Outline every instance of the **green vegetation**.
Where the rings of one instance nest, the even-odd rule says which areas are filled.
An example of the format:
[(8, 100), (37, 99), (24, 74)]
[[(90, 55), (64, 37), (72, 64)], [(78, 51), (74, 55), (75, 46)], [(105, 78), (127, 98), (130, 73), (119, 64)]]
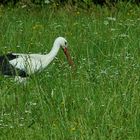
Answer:
[(11, 79), (0, 76), (0, 139), (3, 140), (24, 140), (44, 140), (49, 139), (71, 140), (75, 139), (79, 140), (83, 139), (90, 140), (139, 140), (140, 138), (140, 104), (140, 54), (140, 11), (139, 7), (132, 5), (121, 5), (111, 10), (107, 8), (93, 7), (91, 11), (85, 11), (78, 9), (61, 8), (57, 10), (49, 8), (45, 9), (28, 10), (17, 8), (0, 8), (0, 53), (3, 54), (11, 51), (16, 52), (31, 53), (46, 53), (51, 49), (54, 39), (59, 36), (65, 36), (69, 43), (69, 49), (74, 60), (77, 70), (73, 72), (68, 65), (61, 50), (56, 59), (42, 73), (37, 73), (30, 78), (25, 86), (17, 84)]
[(65, 5), (71, 5), (80, 7), (84, 7), (88, 8), (93, 6), (93, 4), (100, 5), (102, 6), (105, 5), (109, 7), (115, 6), (117, 4), (121, 2), (125, 2), (134, 3), (138, 5), (140, 4), (140, 1), (138, 0), (1, 0), (0, 3), (1, 4), (5, 5), (5, 6), (10, 4), (11, 5), (15, 6), (22, 5), (28, 5), (30, 7), (37, 5), (40, 6), (57, 5), (57, 6), (59, 5), (63, 6), (62, 5), (64, 6)]

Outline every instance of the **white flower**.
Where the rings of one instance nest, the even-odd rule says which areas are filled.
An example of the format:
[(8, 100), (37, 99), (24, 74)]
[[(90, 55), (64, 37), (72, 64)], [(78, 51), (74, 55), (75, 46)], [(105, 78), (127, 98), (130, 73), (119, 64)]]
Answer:
[(10, 127), (11, 129), (14, 128), (12, 125)]
[(107, 71), (105, 70), (101, 70), (101, 72), (99, 73), (103, 74), (107, 74)]
[(116, 29), (112, 28), (111, 27), (111, 31), (116, 31)]
[(108, 21), (104, 21), (104, 25), (108, 25), (110, 23)]
[(27, 110), (25, 110), (25, 113), (31, 113), (31, 111)]
[(20, 127), (25, 126), (23, 124), (19, 124)]
[(20, 48), (20, 46), (18, 45), (15, 47)]
[(44, 2), (45, 4), (49, 4), (51, 2), (49, 0), (45, 0)]
[(123, 33), (123, 34), (118, 35), (122, 38), (128, 38), (129, 36)]
[(107, 17), (108, 20), (112, 21), (116, 21), (116, 18), (112, 17)]

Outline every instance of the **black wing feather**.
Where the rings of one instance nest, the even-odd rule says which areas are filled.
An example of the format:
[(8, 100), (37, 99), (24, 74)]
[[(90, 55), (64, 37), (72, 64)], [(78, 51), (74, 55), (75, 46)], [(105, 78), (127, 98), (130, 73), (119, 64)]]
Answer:
[(9, 61), (14, 59), (18, 58), (18, 55), (13, 55), (12, 53), (8, 53), (10, 54), (0, 56), (0, 68), (1, 74), (6, 75), (12, 76), (16, 76), (27, 77), (28, 75), (26, 72), (20, 69), (16, 68), (12, 65), (9, 63)]

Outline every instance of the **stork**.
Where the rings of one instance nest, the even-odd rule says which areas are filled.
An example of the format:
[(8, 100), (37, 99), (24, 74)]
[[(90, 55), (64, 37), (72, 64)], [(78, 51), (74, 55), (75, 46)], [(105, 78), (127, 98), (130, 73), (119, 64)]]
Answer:
[(22, 81), (31, 75), (38, 71), (41, 71), (47, 67), (52, 61), (56, 56), (60, 48), (64, 51), (64, 55), (65, 54), (70, 65), (73, 66), (73, 62), (71, 58), (67, 48), (68, 46), (67, 40), (65, 38), (61, 37), (57, 37), (54, 42), (51, 51), (47, 54), (44, 55), (40, 54), (32, 54), (14, 53), (10, 53), (3, 55), (0, 56), (0, 73), (7, 76), (15, 76), (15, 80), (17, 79), (21, 81)]

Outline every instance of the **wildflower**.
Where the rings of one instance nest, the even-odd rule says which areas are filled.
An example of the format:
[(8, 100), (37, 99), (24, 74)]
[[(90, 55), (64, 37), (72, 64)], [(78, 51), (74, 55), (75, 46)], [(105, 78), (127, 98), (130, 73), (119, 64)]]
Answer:
[(119, 71), (117, 69), (114, 73), (115, 75), (119, 75)]
[(33, 26), (33, 30), (39, 29), (43, 28), (43, 25), (41, 25), (37, 24)]
[(99, 32), (94, 32), (94, 35), (97, 35), (98, 33)]
[(116, 31), (116, 29), (112, 28), (111, 27), (111, 31)]
[(24, 118), (22, 117), (19, 119), (24, 120)]
[(20, 128), (21, 127), (25, 126), (23, 124), (19, 124)]
[(31, 111), (27, 110), (25, 110), (25, 113), (31, 113)]
[(78, 25), (78, 23), (76, 22), (74, 22), (73, 25), (74, 26)]
[(5, 113), (4, 116), (9, 116), (11, 114)]
[(106, 18), (110, 21), (116, 21), (116, 18), (112, 17), (108, 17)]
[(34, 106), (36, 106), (38, 104), (34, 102), (34, 103), (31, 104)]
[(51, 2), (49, 0), (45, 0), (44, 2), (45, 4), (49, 4)]
[(9, 126), (6, 124), (2, 126), (7, 127)]
[(15, 47), (20, 48), (20, 46), (18, 45)]
[(5, 46), (4, 49), (7, 49), (7, 46)]
[(22, 5), (21, 8), (26, 8), (28, 6), (26, 5)]
[(56, 127), (56, 124), (54, 122), (52, 126), (55, 127)]
[(108, 25), (110, 23), (108, 21), (104, 21), (104, 25)]
[(71, 131), (75, 131), (76, 129), (77, 128), (73, 127), (69, 130)]
[(119, 37), (124, 38), (128, 38), (129, 36), (123, 33), (124, 34), (120, 34)]
[(99, 73), (103, 74), (107, 74), (107, 71), (105, 70), (101, 70), (101, 72)]
[(78, 16), (80, 13), (79, 11), (76, 12)]
[(10, 129), (14, 128), (11, 124)]
[(54, 29), (63, 28), (62, 24), (60, 24), (54, 23), (53, 26)]

